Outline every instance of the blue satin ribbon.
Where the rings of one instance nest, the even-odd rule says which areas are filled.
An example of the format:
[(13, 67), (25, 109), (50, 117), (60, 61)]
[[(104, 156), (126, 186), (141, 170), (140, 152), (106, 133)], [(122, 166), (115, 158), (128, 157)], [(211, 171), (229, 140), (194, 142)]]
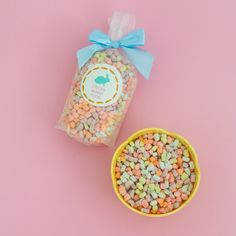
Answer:
[(133, 31), (128, 34), (119, 40), (117, 41), (112, 41), (109, 36), (105, 34), (99, 30), (95, 30), (90, 33), (89, 37), (89, 41), (93, 43), (92, 45), (83, 48), (77, 51), (77, 56), (80, 69), (92, 56), (95, 52), (103, 50), (110, 48), (121, 48), (125, 53), (127, 57), (137, 69), (144, 77), (144, 78), (148, 80), (153, 62), (153, 56), (149, 53), (137, 47), (138, 46), (143, 46), (145, 42), (145, 33), (143, 29), (139, 29), (134, 31)]

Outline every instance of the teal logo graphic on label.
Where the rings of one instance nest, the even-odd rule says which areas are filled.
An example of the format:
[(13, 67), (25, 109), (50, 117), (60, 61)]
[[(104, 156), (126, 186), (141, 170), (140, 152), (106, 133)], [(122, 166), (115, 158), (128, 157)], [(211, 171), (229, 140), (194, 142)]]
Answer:
[(119, 71), (115, 67), (108, 64), (103, 63), (101, 64), (90, 65), (88, 69), (85, 73), (82, 78), (81, 85), (81, 92), (84, 99), (88, 102), (96, 106), (108, 106), (116, 102), (119, 98), (122, 92), (122, 77)]
[(95, 81), (97, 84), (101, 84), (104, 85), (109, 82), (110, 82), (109, 76), (107, 73), (106, 77), (100, 76), (96, 77)]

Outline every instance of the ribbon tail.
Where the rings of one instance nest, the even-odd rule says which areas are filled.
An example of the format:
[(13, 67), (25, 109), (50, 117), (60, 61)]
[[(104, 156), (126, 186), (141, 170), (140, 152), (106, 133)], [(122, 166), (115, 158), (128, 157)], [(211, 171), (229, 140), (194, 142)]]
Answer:
[(80, 68), (84, 66), (85, 64), (92, 56), (96, 51), (100, 51), (104, 49), (105, 48), (101, 45), (97, 44), (92, 44), (92, 45), (85, 47), (77, 51), (77, 56), (79, 67)]
[(151, 70), (154, 58), (151, 54), (141, 49), (137, 48), (122, 47), (128, 58), (142, 75), (143, 75), (146, 80), (148, 81)]

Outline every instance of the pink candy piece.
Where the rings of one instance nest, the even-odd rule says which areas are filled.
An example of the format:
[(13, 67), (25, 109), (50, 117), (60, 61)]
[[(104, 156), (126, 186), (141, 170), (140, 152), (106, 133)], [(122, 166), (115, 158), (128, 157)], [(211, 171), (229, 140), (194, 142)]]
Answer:
[(177, 197), (180, 197), (181, 195), (182, 194), (178, 191), (177, 191), (173, 194)]
[(112, 64), (112, 62), (110, 58), (106, 58), (105, 61), (107, 64)]
[(181, 195), (182, 200), (187, 200), (188, 199), (188, 195), (184, 193)]
[(147, 150), (150, 150), (152, 147), (153, 146), (149, 143), (148, 142), (145, 146), (146, 151)]
[(143, 199), (141, 203), (144, 208), (148, 208), (149, 205), (146, 199)]
[(124, 186), (122, 185), (120, 185), (118, 189), (120, 194), (123, 196), (126, 194), (126, 190)]

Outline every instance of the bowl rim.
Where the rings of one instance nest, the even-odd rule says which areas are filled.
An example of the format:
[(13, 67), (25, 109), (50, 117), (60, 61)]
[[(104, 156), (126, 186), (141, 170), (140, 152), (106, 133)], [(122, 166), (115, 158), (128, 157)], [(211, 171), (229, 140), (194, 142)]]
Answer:
[[(119, 145), (114, 154), (111, 163), (111, 175), (113, 188), (119, 200), (128, 208), (134, 212), (135, 212), (141, 215), (151, 217), (163, 217), (174, 214), (178, 212), (186, 206), (193, 198), (195, 196), (200, 184), (200, 169), (198, 161), (197, 153), (193, 147), (189, 142), (189, 141), (182, 136), (174, 132), (168, 131), (164, 129), (158, 128), (146, 128), (139, 130), (134, 133), (131, 135), (123, 142)], [(115, 169), (117, 157), (118, 157), (120, 153), (127, 144), (135, 139), (140, 136), (146, 134), (151, 133), (155, 133), (153, 132), (159, 133), (163, 133), (167, 135), (169, 135), (180, 140), (188, 150), (190, 152), (192, 161), (193, 161), (195, 166), (196, 180), (192, 191), (188, 199), (182, 203), (180, 207), (174, 210), (167, 213), (161, 214), (157, 214), (145, 213), (134, 208), (129, 205), (122, 197), (118, 191), (115, 175)]]

